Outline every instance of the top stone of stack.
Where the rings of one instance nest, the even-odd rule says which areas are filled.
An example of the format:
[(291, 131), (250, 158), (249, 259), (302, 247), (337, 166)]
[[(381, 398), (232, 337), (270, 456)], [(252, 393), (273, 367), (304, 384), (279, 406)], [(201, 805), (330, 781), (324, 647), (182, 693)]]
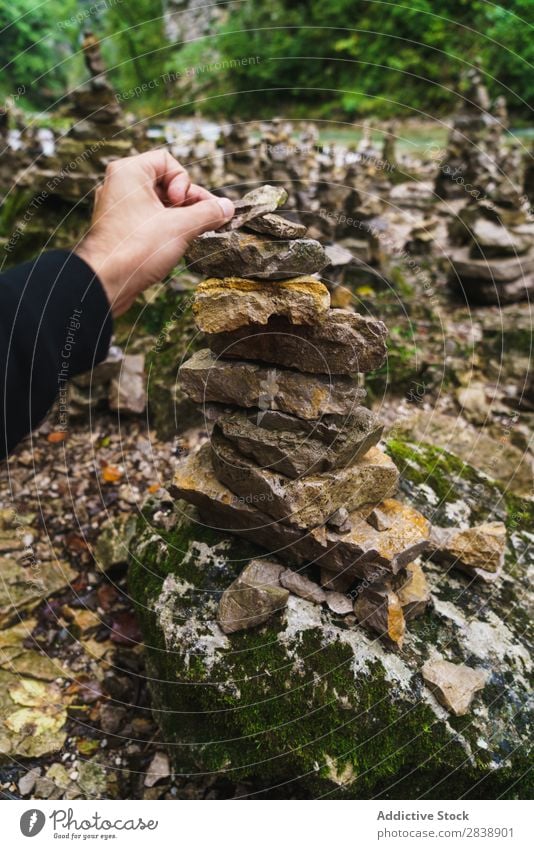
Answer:
[(263, 186), (249, 192), (235, 204), (236, 210), (234, 217), (226, 226), (225, 230), (207, 232), (193, 242), (186, 257), (192, 270), (210, 276), (268, 280), (277, 280), (309, 275), (319, 272), (328, 265), (328, 258), (321, 244), (316, 240), (304, 237), (306, 229), (300, 224), (287, 219), (274, 212), (288, 199), (286, 189), (269, 186)]

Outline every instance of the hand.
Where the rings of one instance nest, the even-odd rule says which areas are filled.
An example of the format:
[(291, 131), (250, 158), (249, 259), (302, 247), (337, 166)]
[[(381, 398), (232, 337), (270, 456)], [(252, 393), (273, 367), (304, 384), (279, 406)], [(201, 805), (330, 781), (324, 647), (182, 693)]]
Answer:
[(108, 165), (103, 185), (97, 189), (91, 227), (76, 251), (89, 265), (98, 276), (109, 300), (113, 315), (117, 316), (126, 311), (140, 292), (151, 285), (162, 280), (183, 256), (191, 240), (206, 231), (220, 227), (234, 215), (234, 207), (230, 200), (216, 197), (206, 190), (191, 183), (186, 170), (166, 151), (161, 149), (115, 161)]

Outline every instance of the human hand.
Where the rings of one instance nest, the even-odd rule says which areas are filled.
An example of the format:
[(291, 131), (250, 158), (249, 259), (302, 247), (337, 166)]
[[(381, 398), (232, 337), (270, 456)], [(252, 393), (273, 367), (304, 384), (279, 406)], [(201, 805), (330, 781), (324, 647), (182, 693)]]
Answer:
[(163, 148), (112, 162), (108, 165), (103, 185), (97, 189), (90, 230), (75, 252), (85, 260), (98, 276), (109, 300), (113, 315), (117, 316), (126, 311), (140, 292), (151, 285), (162, 280), (183, 256), (191, 240), (206, 231), (220, 227), (233, 216), (234, 208), (230, 200), (216, 197), (206, 190), (191, 183), (185, 168)]

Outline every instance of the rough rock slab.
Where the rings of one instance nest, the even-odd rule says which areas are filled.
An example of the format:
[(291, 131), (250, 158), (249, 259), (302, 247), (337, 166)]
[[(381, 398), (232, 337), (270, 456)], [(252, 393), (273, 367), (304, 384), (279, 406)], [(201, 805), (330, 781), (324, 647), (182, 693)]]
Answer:
[[(297, 793), (304, 798), (369, 799), (379, 797), (405, 799), (435, 796), (437, 785), (444, 800), (471, 796), (474, 785), (481, 798), (532, 798), (532, 783), (529, 779), (529, 649), (526, 634), (524, 583), (497, 584), (495, 591), (472, 583), (466, 591), (464, 577), (429, 563), (427, 577), (440, 611), (412, 621), (406, 651), (393, 653), (374, 634), (333, 615), (328, 609), (292, 595), (280, 615), (273, 616), (257, 634), (247, 629), (226, 637), (216, 622), (217, 598), (259, 551), (245, 539), (222, 535), (199, 523), (196, 512), (180, 501), (170, 515), (177, 521), (169, 536), (159, 518), (170, 509), (167, 496), (153, 499), (132, 547), (129, 586), (146, 640), (145, 659), (154, 715), (175, 767), (180, 773), (216, 773), (234, 783), (238, 778), (264, 798), (278, 798), (281, 783), (291, 777)], [(477, 694), (476, 709), (462, 721), (454, 722), (425, 685), (420, 670), (435, 651), (452, 662), (490, 670), (492, 684)]]
[(445, 450), (458, 457), (470, 466), (502, 484), (511, 492), (530, 497), (534, 489), (534, 473), (523, 452), (512, 444), (504, 444), (458, 418), (434, 412), (430, 414), (420, 412), (401, 421), (396, 427), (400, 435), (405, 435), (413, 439)]
[(281, 587), (279, 580), (284, 570), (281, 565), (264, 560), (252, 560), (242, 572), (224, 592), (220, 600), (217, 615), (217, 620), (222, 630), (227, 634), (257, 626), (266, 622), (286, 605), (290, 590)]
[(338, 421), (325, 421), (326, 416), (314, 427), (314, 422), (308, 422), (283, 414), (278, 417), (260, 413), (239, 412), (229, 415), (221, 415), (217, 420), (215, 427), (235, 448), (239, 453), (253, 460), (259, 465), (274, 472), (279, 472), (291, 478), (340, 468), (354, 462), (366, 453), (380, 440), (383, 428), (374, 413), (361, 406), (352, 415)]
[(406, 629), (402, 606), (397, 594), (388, 585), (365, 587), (360, 591), (354, 602), (354, 612), (360, 624), (371, 629), (387, 642), (399, 648), (402, 647)]
[(308, 228), (305, 225), (295, 222), (273, 213), (268, 213), (247, 222), (246, 229), (268, 235), (278, 239), (295, 239), (305, 237)]
[(326, 601), (326, 593), (319, 585), (309, 579), (308, 577), (293, 570), (288, 569), (283, 571), (280, 577), (280, 581), (281, 585), (294, 594), (316, 604), (321, 604)]
[[(207, 340), (210, 350), (225, 357), (259, 360), (297, 369), (304, 372), (327, 374), (350, 374), (378, 369), (385, 361), (387, 329), (383, 322), (348, 310), (334, 309), (321, 313), (309, 311), (308, 300), (301, 307), (298, 303), (287, 318), (279, 317), (286, 312), (282, 307), (277, 307), (276, 286), (281, 284), (271, 284), (269, 289), (276, 289), (272, 299), (270, 291), (261, 295), (266, 305), (261, 315), (265, 315), (270, 308), (266, 301), (272, 301), (271, 317), (264, 321), (253, 318), (248, 326), (234, 331), (213, 334), (207, 327), (200, 327), (210, 333)], [(216, 314), (210, 324), (217, 323), (220, 327), (227, 318), (214, 310)], [(243, 311), (247, 315), (254, 316), (255, 304)], [(244, 325), (246, 316), (239, 312), (237, 319)], [(299, 292), (299, 300), (303, 302), (305, 295)]]
[(391, 529), (384, 532), (375, 531), (362, 517), (364, 510), (356, 510), (350, 516), (352, 528), (349, 533), (341, 535), (322, 527), (305, 533), (293, 526), (276, 522), (256, 506), (248, 504), (216, 479), (211, 462), (211, 447), (205, 444), (200, 450), (188, 456), (177, 468), (170, 489), (171, 495), (198, 506), (204, 525), (224, 532), (237, 534), (253, 541), (290, 566), (315, 563), (331, 572), (374, 580), (383, 573), (396, 573), (426, 549), (430, 528), (429, 522), (416, 510), (393, 499), (387, 499), (380, 507), (393, 520)]
[(405, 620), (412, 619), (422, 615), (426, 611), (431, 599), (430, 588), (422, 567), (418, 561), (406, 565), (405, 570), (406, 575), (399, 575), (399, 582), (396, 588), (396, 592), (403, 610)]
[(317, 240), (306, 238), (284, 241), (269, 238), (238, 230), (228, 232), (210, 231), (195, 239), (190, 246), (186, 256), (186, 260), (191, 270), (208, 276), (254, 278), (267, 280), (286, 279), (290, 277), (313, 274), (321, 271), (328, 263), (324, 248)]
[[(311, 277), (302, 277), (277, 281), (257, 281), (233, 277), (221, 278), (210, 278), (200, 283), (196, 290), (193, 307), (196, 324), (205, 333), (213, 334), (240, 329), (241, 338), (247, 338), (257, 331), (257, 325), (266, 325), (271, 315), (286, 316), (289, 326), (315, 323), (327, 315), (330, 304), (330, 295), (325, 285)], [(223, 353), (227, 345), (223, 344), (217, 353)]]
[(480, 525), (463, 530), (433, 526), (429, 541), (429, 553), (432, 559), (448, 566), (454, 566), (470, 573), (480, 570), (492, 573), (498, 573), (503, 567), (506, 545), (506, 528), (503, 522), (487, 522)]
[(237, 405), (242, 407), (279, 410), (304, 419), (315, 419), (324, 414), (349, 415), (358, 407), (366, 392), (360, 388), (349, 377), (339, 376), (334, 380), (319, 375), (307, 375), (289, 369), (271, 368), (251, 362), (218, 359), (208, 348), (197, 352), (179, 368), (180, 383), (188, 396), (197, 403), (214, 402)]
[(254, 219), (267, 213), (272, 213), (286, 202), (288, 197), (287, 191), (282, 187), (277, 187), (269, 185), (264, 185), (256, 188), (248, 192), (240, 199), (234, 202), (235, 213), (232, 219), (220, 229), (223, 230), (235, 230), (252, 221)]
[(482, 669), (474, 669), (462, 664), (456, 664), (443, 660), (428, 660), (422, 668), (423, 678), (438, 700), (450, 711), (459, 716), (467, 714), (476, 692), (484, 688), (487, 678), (487, 672)]
[(214, 430), (212, 437), (212, 465), (217, 478), (247, 503), (260, 505), (263, 512), (284, 523), (288, 523), (304, 528), (312, 528), (324, 523), (343, 505), (351, 512), (369, 502), (380, 502), (394, 493), (398, 484), (398, 471), (389, 457), (374, 446), (353, 464), (340, 469), (318, 474), (306, 475), (296, 480), (264, 468), (238, 453), (230, 442)]

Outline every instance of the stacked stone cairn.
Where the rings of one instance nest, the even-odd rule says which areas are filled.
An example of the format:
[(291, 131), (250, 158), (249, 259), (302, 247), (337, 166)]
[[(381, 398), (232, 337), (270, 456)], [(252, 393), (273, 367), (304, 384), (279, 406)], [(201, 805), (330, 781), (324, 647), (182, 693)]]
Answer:
[(276, 210), (288, 199), (284, 189), (264, 186), (249, 193), (236, 204), (236, 216), (224, 230), (204, 234), (192, 244), (188, 258), (192, 268), (209, 276), (197, 288), (193, 309), (198, 327), (206, 336), (208, 346), (180, 365), (180, 385), (194, 402), (201, 405), (213, 427), (210, 441), (180, 462), (171, 487), (172, 495), (196, 506), (202, 524), (242, 536), (269, 552), (265, 557), (251, 561), (220, 598), (218, 624), (227, 633), (262, 624), (284, 607), (290, 592), (323, 605), (373, 630), (392, 646), (402, 646), (406, 620), (423, 612), (430, 596), (418, 556), (426, 547), (430, 530), (428, 521), (410, 506), (393, 498), (400, 477), (393, 461), (377, 446), (384, 428), (373, 412), (361, 405), (365, 394), (356, 375), (380, 367), (386, 356), (386, 327), (381, 321), (341, 309), (331, 309), (328, 291), (317, 275), (328, 261), (320, 243), (305, 236), (304, 227), (282, 217)]
[(449, 227), (450, 240), (454, 247), (450, 257), (451, 262), (450, 279), (451, 286), (462, 291), (467, 301), (474, 304), (503, 304), (528, 299), (534, 290), (534, 225), (527, 202), (513, 186), (503, 182), (491, 195), (480, 200), (474, 199), (464, 206)]

